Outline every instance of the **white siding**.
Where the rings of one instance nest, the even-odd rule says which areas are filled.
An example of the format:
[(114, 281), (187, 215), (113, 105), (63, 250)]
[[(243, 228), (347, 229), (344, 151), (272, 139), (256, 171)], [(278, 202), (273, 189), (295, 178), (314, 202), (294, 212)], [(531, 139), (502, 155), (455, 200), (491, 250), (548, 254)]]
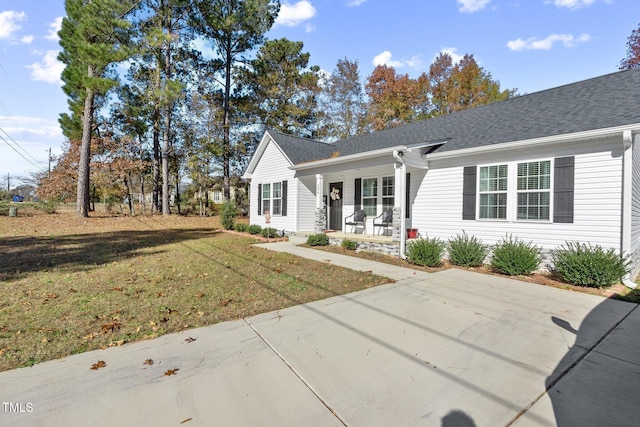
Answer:
[[(428, 171), (418, 191), (413, 209), (413, 227), (418, 229), (423, 236), (436, 237), (447, 239), (464, 231), (468, 234), (476, 236), (488, 244), (494, 244), (508, 233), (528, 241), (532, 241), (546, 249), (552, 249), (568, 241), (588, 242), (610, 248), (620, 248), (622, 164), (620, 154), (611, 148), (608, 141), (601, 141), (598, 151), (583, 152), (575, 156), (574, 223), (566, 224), (546, 222), (516, 221), (462, 220), (463, 166), (435, 167)], [(492, 159), (495, 163), (526, 160), (523, 155), (521, 159), (512, 154), (501, 157), (496, 156)], [(556, 152), (545, 155), (539, 153), (527, 154), (534, 158), (551, 158), (564, 156), (569, 154)], [(467, 159), (469, 165), (474, 165), (473, 160)]]
[[(250, 190), (250, 224), (255, 224), (265, 227), (269, 226), (280, 230), (295, 231), (297, 220), (297, 180), (294, 176), (294, 171), (289, 169), (290, 163), (276, 144), (271, 141), (266, 148), (252, 176)], [(264, 215), (258, 215), (258, 188), (259, 184), (279, 182), (288, 180), (288, 188), (287, 195), (288, 199), (287, 208), (287, 216), (278, 216), (272, 215), (270, 224), (266, 224)]]
[[(299, 179), (297, 186), (298, 199), (297, 216), (297, 227), (295, 231), (304, 231), (309, 232), (314, 231), (315, 227), (316, 200), (315, 195), (315, 187), (316, 185), (315, 176), (308, 176)], [(290, 208), (294, 208), (291, 204)]]

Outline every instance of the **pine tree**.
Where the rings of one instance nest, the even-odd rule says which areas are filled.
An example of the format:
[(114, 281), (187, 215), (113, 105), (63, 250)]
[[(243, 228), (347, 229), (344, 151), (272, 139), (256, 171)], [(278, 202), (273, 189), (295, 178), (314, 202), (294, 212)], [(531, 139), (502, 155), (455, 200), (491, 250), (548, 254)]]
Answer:
[(63, 49), (57, 58), (67, 66), (62, 74), (63, 90), (69, 97), (70, 114), (61, 115), (60, 122), (64, 134), (71, 140), (80, 139), (80, 156), (78, 168), (76, 216), (88, 217), (89, 209), (89, 186), (91, 151), (91, 139), (94, 132), (94, 116), (97, 98), (103, 96), (118, 83), (109, 76), (110, 66), (128, 58), (130, 54), (128, 43), (130, 23), (125, 18), (139, 4), (132, 0), (65, 0), (66, 16), (63, 20), (60, 32), (60, 43)]
[(265, 34), (272, 26), (279, 12), (280, 4), (279, 0), (195, 0), (195, 6), (197, 11), (194, 15), (194, 25), (198, 32), (210, 41), (218, 57), (215, 64), (222, 88), (223, 120), (222, 119), (223, 137), (222, 145), (223, 153), (223, 190), (225, 199), (230, 200), (230, 162), (232, 154), (231, 146), (232, 104), (234, 100), (232, 92), (234, 82), (232, 77), (239, 63), (246, 62), (246, 56), (256, 47), (262, 44), (265, 38)]

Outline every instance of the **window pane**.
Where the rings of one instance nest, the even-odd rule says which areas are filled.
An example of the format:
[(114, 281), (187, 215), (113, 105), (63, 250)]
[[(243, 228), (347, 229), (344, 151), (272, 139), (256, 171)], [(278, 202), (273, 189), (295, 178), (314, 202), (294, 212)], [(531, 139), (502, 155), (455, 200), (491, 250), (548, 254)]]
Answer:
[(281, 189), (282, 183), (280, 182), (273, 184), (273, 197), (276, 198), (281, 198)]
[(263, 191), (262, 198), (265, 199), (270, 199), (270, 192), (271, 194), (270, 188), (270, 184), (263, 184), (262, 187), (262, 193)]
[(382, 191), (382, 195), (385, 196), (393, 196), (394, 194), (394, 177), (383, 177)]
[(480, 194), (480, 218), (487, 219), (506, 219), (506, 207), (507, 195), (498, 193), (499, 194)]
[(374, 198), (370, 198), (366, 199), (363, 199), (363, 208), (367, 216), (372, 217), (377, 216), (377, 203), (376, 205), (377, 200)]
[(280, 199), (274, 199), (272, 202), (272, 210), (271, 214), (274, 215), (281, 215), (282, 213), (282, 200)]
[(363, 186), (362, 190), (363, 197), (372, 197), (377, 196), (377, 181), (376, 177), (371, 179), (364, 179), (363, 182), (362, 186)]

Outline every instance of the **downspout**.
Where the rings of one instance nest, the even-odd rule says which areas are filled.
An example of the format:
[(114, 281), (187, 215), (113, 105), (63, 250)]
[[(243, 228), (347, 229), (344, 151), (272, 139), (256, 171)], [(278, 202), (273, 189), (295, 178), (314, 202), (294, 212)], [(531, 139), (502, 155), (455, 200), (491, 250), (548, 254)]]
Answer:
[[(621, 241), (621, 255), (631, 255), (632, 211), (632, 200), (633, 194), (632, 190), (633, 178), (632, 172), (633, 164), (632, 158), (633, 152), (633, 135), (631, 130), (625, 130), (623, 133), (623, 183), (622, 196)], [(622, 280), (623, 285), (635, 290), (636, 286), (628, 272)]]
[(393, 150), (393, 156), (401, 165), (401, 177), (400, 184), (398, 189), (399, 195), (398, 200), (401, 200), (400, 205), (400, 246), (399, 250), (401, 259), (406, 259), (405, 250), (406, 252), (406, 216), (404, 199), (404, 195), (406, 191), (406, 165), (402, 157), (404, 153), (397, 150)]

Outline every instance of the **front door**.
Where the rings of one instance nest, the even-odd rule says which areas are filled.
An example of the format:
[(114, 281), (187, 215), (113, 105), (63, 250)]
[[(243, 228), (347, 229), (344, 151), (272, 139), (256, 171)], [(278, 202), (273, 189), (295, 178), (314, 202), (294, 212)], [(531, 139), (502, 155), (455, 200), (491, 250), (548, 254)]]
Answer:
[(342, 181), (337, 183), (330, 183), (329, 204), (329, 229), (334, 230), (342, 230), (342, 207), (343, 185)]

